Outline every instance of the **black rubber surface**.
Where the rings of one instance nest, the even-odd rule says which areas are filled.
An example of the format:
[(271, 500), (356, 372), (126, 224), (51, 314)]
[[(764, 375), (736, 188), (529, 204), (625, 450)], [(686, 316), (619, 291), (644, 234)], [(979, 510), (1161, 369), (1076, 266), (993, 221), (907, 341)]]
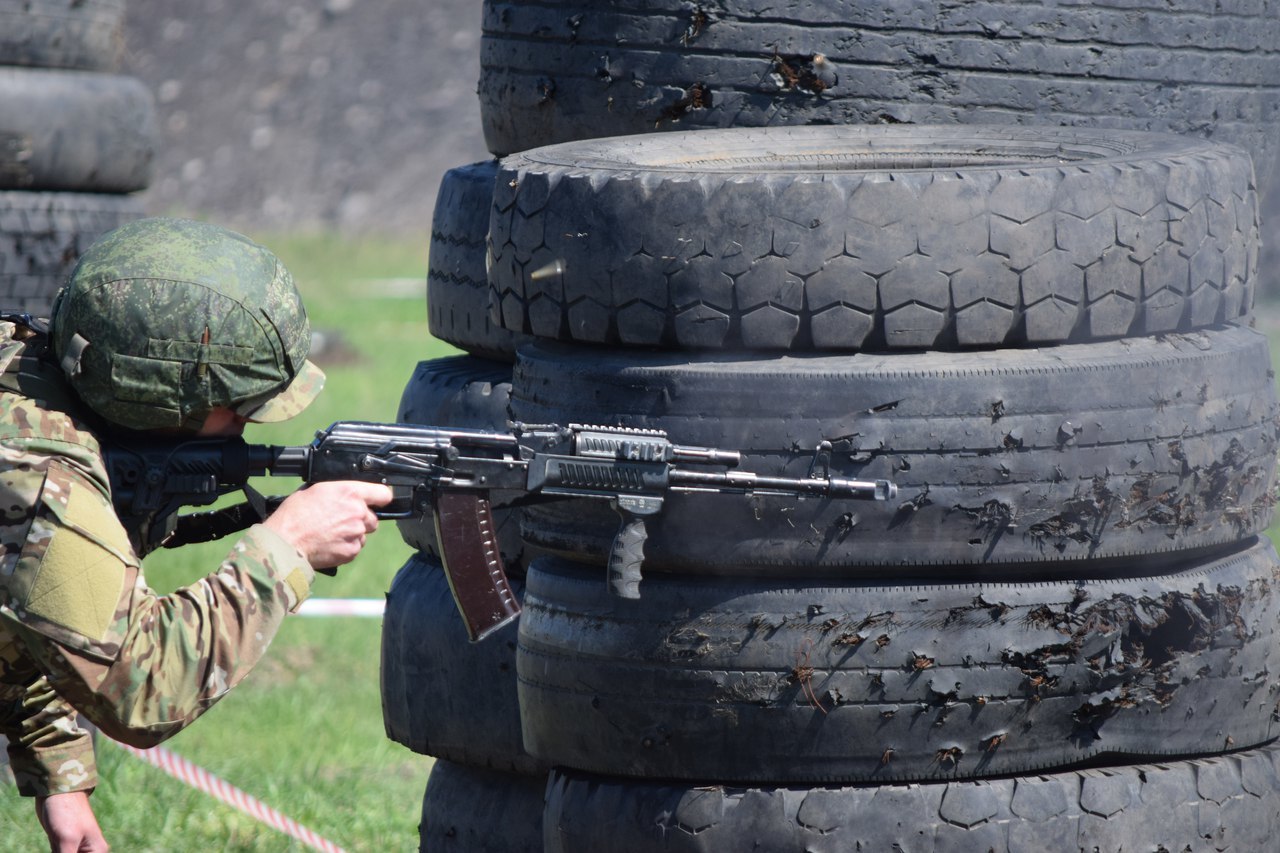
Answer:
[(0, 67), (0, 189), (41, 190), (111, 193), (127, 193), (147, 187), (158, 135), (154, 105), (150, 91), (136, 78), (113, 74), (31, 68)]
[(1180, 853), (1206, 851), (1261, 851), (1273, 849), (1280, 822), (1280, 748), (1271, 746), (1218, 757), (975, 782), (819, 788), (740, 787), (619, 780), (560, 771), (551, 775), (544, 818), (545, 853), (593, 853), (607, 849), (631, 853), (713, 853), (754, 850), (836, 853), (886, 851), (981, 853)]
[(123, 23), (126, 0), (0, 0), (0, 65), (11, 65), (103, 71), (114, 70), (123, 46)]
[(980, 123), (1121, 128), (1190, 134), (1244, 145), (1256, 160), (1264, 223), (1272, 223), (1263, 244), (1263, 291), (1275, 294), (1280, 285), (1280, 120), (1280, 19), (1273, 4), (1254, 0), (1209, 4), (1196, 0), (1156, 3), (1117, 0), (1049, 5), (1007, 0), (940, 5), (919, 0), (786, 0), (764, 4), (739, 0), (541, 0), (535, 3), (485, 2), (479, 88), (482, 121), (489, 150), (502, 154), (582, 138), (739, 126), (819, 124)]
[(1256, 200), (1248, 155), (1240, 148), (1186, 137), (1098, 130), (951, 125), (746, 128), (585, 141), (529, 151), (504, 159), (495, 186), (489, 273), (502, 326), (545, 338), (686, 348), (805, 349), (954, 348), (1082, 341), (1196, 328), (1249, 315), (1253, 297), (1258, 235)]
[[(500, 431), (508, 430), (511, 364), (466, 356), (456, 356), (424, 361), (417, 365), (402, 394), (397, 417), (399, 423)], [(524, 571), (525, 547), (520, 537), (519, 521), (515, 511), (501, 508), (504, 503), (521, 495), (497, 490), (489, 495), (501, 555), (509, 573), (519, 575)], [(433, 516), (397, 521), (405, 542), (427, 555), (438, 556), (438, 545)]]
[(420, 852), (431, 853), (438, 851), (458, 851), (462, 853), (542, 853), (542, 811), (546, 776), (523, 776), (487, 771), (439, 760), (433, 766), (424, 796), (420, 826)]
[(451, 169), (444, 174), (436, 198), (428, 259), (427, 302), (430, 330), (432, 335), (476, 356), (511, 362), (522, 336), (493, 324), (490, 319), (489, 292), (485, 263), (487, 235), (498, 162), (490, 160)]
[[(1265, 529), (1272, 515), (1277, 408), (1267, 338), (1251, 329), (1226, 327), (1202, 332), (1023, 350), (761, 357), (609, 350), (562, 346), (523, 347), (513, 378), (511, 406), (516, 419), (530, 423), (599, 423), (665, 429), (673, 442), (742, 451), (741, 471), (806, 478), (821, 442), (830, 442), (833, 475), (896, 481), (898, 498), (883, 502), (694, 493), (670, 495), (661, 514), (648, 522), (645, 570), (880, 577), (964, 575), (958, 567), (983, 565), (988, 579), (1038, 572), (1074, 577), (1120, 565), (1127, 575), (1142, 558), (1228, 545)], [(619, 521), (604, 501), (568, 499), (527, 507), (522, 525), (526, 541), (569, 557), (603, 564)]]
[[(397, 574), (388, 593), (382, 633), (380, 681), (384, 724), (389, 738), (414, 751), (477, 768), (525, 774), (545, 774), (547, 766), (528, 755), (523, 749), (515, 677), (516, 623), (509, 624), (482, 642), (470, 644), (439, 561), (421, 554), (412, 556)], [(523, 595), (523, 579), (512, 577), (510, 582), (518, 600)]]
[(690, 3), (683, 0), (545, 0), (535, 3), (486, 1), (479, 94), (489, 150), (502, 154), (574, 139), (709, 127), (979, 120), (995, 112), (1006, 121), (1200, 131), (1211, 125), (1219, 137), (1262, 136), (1280, 103), (1280, 26), (1269, 4), (1249, 1), (1207, 7), (1197, 0), (1151, 5), (1121, 1), (1038, 8), (1011, 0), (947, 6), (895, 0), (792, 1), (766, 4), (729, 0)]
[(1277, 668), (1280, 664), (1280, 591), (1275, 588), (1280, 559), (1266, 540), (1229, 556), (1193, 562), (1156, 577), (1001, 584), (970, 577), (952, 584), (881, 584), (650, 575), (639, 602), (610, 597), (600, 571), (555, 560), (536, 560), (528, 576), (518, 652), (520, 706), (527, 750), (550, 763), (609, 775), (698, 780), (797, 782), (920, 780), (1018, 775), (1099, 760), (1123, 764), (1122, 757), (1205, 755), (1261, 743), (1276, 736)]
[(48, 313), (54, 296), (74, 267), (82, 252), (107, 231), (145, 215), (138, 199), (120, 195), (75, 193), (0, 191), (0, 307), (43, 315)]

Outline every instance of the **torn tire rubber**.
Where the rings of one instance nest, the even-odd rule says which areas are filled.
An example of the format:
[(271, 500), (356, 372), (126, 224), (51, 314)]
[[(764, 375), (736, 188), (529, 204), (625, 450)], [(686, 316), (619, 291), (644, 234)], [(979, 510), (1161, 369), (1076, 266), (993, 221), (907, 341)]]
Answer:
[[(1036, 573), (1072, 577), (1133, 569), (1149, 558), (1204, 552), (1264, 531), (1272, 516), (1278, 412), (1267, 339), (1252, 329), (1229, 326), (1192, 333), (1018, 350), (766, 357), (607, 350), (541, 345), (522, 348), (512, 382), (513, 419), (528, 423), (596, 423), (665, 430), (673, 442), (741, 452), (741, 471), (801, 479), (822, 468), (818, 447), (829, 442), (831, 476), (896, 482), (897, 497), (885, 502), (738, 494), (668, 493), (662, 512), (646, 521), (645, 570), (730, 574), (954, 578), (979, 565), (991, 580)], [(526, 542), (576, 560), (604, 564), (618, 527), (618, 516), (602, 501), (572, 498), (528, 506), (521, 523)]]
[[(456, 609), (443, 568), (436, 559), (417, 553), (398, 571), (388, 592), (382, 634), (380, 682), (384, 723), (388, 737), (416, 752), (477, 768), (523, 774), (545, 774), (547, 766), (523, 750), (515, 676), (516, 628), (514, 621), (479, 643), (469, 643), (466, 629)], [(523, 579), (509, 578), (517, 601), (523, 596)]]
[(611, 597), (601, 571), (553, 559), (535, 560), (528, 577), (519, 634), (519, 691), (525, 747), (547, 763), (608, 775), (668, 779), (826, 783), (915, 781), (1024, 775), (1086, 764), (1212, 754), (1264, 743), (1280, 734), (1274, 673), (1280, 665), (1280, 559), (1265, 538), (1231, 555), (1168, 567), (1168, 575), (1090, 580), (876, 584), (649, 575), (639, 601)]
[(1280, 25), (1265, 4), (1235, 4), (1217, 14), (1196, 0), (1180, 0), (1144, 10), (1139, 22), (1123, 2), (1045, 12), (1011, 0), (943, 8), (881, 0), (760, 4), (674, 0), (553, 0), (537, 4), (485, 0), (479, 93), (488, 150), (501, 155), (576, 139), (727, 127), (814, 124), (938, 123), (981, 120), (996, 113), (1004, 121), (1057, 125), (1102, 125), (1192, 133), (1212, 126), (1215, 137), (1264, 136), (1275, 124), (1280, 96), (1271, 84), (1280, 73), (1272, 47), (1280, 38)]
[(438, 760), (432, 767), (423, 800), (420, 833), (420, 852), (455, 851), (459, 853), (542, 853), (542, 810), (546, 776), (523, 776), (480, 769)]
[[(509, 428), (509, 403), (512, 365), (468, 356), (455, 356), (419, 362), (402, 394), (397, 419), (399, 423), (506, 432)], [(503, 506), (521, 495), (498, 490), (490, 493), (489, 498), (501, 557), (509, 573), (520, 576), (523, 572), (525, 557), (517, 513)], [(440, 556), (433, 515), (427, 514), (397, 521), (400, 531), (406, 543), (428, 556)]]
[(1034, 853), (1041, 851), (1270, 850), (1280, 826), (1280, 747), (1273, 745), (1209, 758), (1114, 767), (973, 782), (832, 787), (751, 787), (614, 779), (560, 770), (551, 774), (543, 820), (546, 853), (591, 853), (602, 850), (625, 850), (629, 853), (712, 853), (731, 850), (802, 850), (820, 853), (871, 851)]
[(128, 193), (148, 187), (159, 132), (151, 93), (137, 78), (90, 72), (0, 67), (0, 190)]
[[(1199, 0), (1183, 0), (1135, 9), (1124, 2), (1047, 9), (1011, 0), (946, 6), (878, 0), (760, 4), (674, 0), (554, 0), (537, 4), (489, 0), (484, 5), (479, 91), (482, 126), (489, 151), (502, 155), (577, 139), (747, 126), (991, 123), (1115, 128), (1205, 136), (1248, 148), (1256, 165), (1264, 223), (1280, 219), (1280, 61), (1272, 48), (1280, 38), (1278, 18), (1266, 4), (1240, 3), (1211, 8)], [(1274, 295), (1280, 287), (1280, 239), (1263, 240), (1263, 292)]]
[(0, 191), (0, 308), (47, 317), (56, 292), (66, 281), (82, 253), (106, 232), (144, 215), (143, 207), (136, 198), (107, 194)]
[(504, 159), (495, 187), (490, 229), (492, 302), (504, 327), (536, 337), (599, 343), (702, 349), (851, 350), (990, 347), (1097, 340), (1195, 329), (1248, 316), (1253, 298), (1258, 242), (1257, 204), (1249, 156), (1238, 147), (1179, 136), (1065, 128), (1024, 129), (989, 126), (838, 126), (738, 129), (583, 141), (529, 151)]
[(486, 244), (494, 183), (498, 169), (496, 161), (489, 160), (451, 169), (443, 177), (437, 193), (428, 259), (427, 302), (430, 332), (435, 337), (476, 356), (511, 362), (522, 336), (493, 324), (490, 318), (489, 289), (485, 264)]

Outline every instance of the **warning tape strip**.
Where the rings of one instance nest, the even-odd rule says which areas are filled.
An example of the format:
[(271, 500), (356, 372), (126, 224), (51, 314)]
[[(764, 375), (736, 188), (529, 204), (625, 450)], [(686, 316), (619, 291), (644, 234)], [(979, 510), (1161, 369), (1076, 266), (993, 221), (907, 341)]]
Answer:
[(343, 849), (293, 820), (285, 816), (253, 797), (189, 761), (161, 747), (154, 747), (144, 750), (116, 742), (117, 746), (193, 788), (205, 793), (273, 828), (294, 838), (313, 849), (330, 853), (345, 853)]
[[(232, 785), (178, 755), (158, 746), (143, 750), (114, 741), (120, 748), (195, 789), (207, 794), (269, 826), (298, 840), (312, 848), (327, 853), (346, 853), (343, 849)], [(380, 617), (384, 614), (385, 599), (348, 599), (316, 598), (303, 602), (297, 613), (308, 616), (347, 616)]]
[(312, 598), (303, 602), (297, 613), (306, 616), (346, 616), (379, 617), (384, 616), (385, 600), (381, 599), (348, 599), (326, 598)]

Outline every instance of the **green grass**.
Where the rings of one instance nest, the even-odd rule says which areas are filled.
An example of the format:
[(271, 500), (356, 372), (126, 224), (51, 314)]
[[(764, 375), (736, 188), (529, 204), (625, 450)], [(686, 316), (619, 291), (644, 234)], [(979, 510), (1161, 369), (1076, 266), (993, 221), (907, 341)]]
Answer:
[[(294, 616), (286, 621), (264, 660), (246, 680), (202, 719), (164, 745), (350, 851), (416, 850), (421, 797), (432, 762), (385, 738), (378, 691), (380, 619)], [(426, 242), (260, 234), (255, 237), (276, 251), (293, 273), (307, 304), (313, 328), (323, 333), (330, 346), (316, 356), (328, 377), (325, 392), (306, 412), (286, 424), (251, 426), (245, 437), (252, 442), (295, 444), (310, 442), (315, 430), (339, 419), (394, 420), (400, 395), (417, 362), (457, 352), (427, 334), (425, 296)], [(99, 746), (100, 785), (93, 798), (96, 813), (114, 850), (124, 851), (281, 851), (307, 848), (175, 780), (107, 743)], [(392, 523), (385, 523), (358, 559), (333, 578), (317, 578), (315, 596), (380, 598), (409, 553)], [(146, 574), (151, 587), (166, 593), (215, 569), (230, 544), (225, 542), (159, 552), (146, 559)], [(0, 786), (0, 852), (48, 849), (31, 804), (9, 786)], [(297, 481), (264, 479), (256, 484), (266, 493), (286, 493)]]

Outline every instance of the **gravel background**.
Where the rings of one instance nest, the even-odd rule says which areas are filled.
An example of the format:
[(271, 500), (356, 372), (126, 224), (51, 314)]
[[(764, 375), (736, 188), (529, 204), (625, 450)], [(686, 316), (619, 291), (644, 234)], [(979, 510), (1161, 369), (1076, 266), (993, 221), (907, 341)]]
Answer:
[(436, 188), (446, 169), (486, 158), (475, 91), (479, 73), (480, 0), (205, 0), (129, 0), (122, 72), (140, 77), (155, 94), (162, 136), (151, 186), (141, 197), (150, 213), (203, 214), (229, 226), (250, 230), (336, 228), (346, 232), (376, 231), (428, 235)]

